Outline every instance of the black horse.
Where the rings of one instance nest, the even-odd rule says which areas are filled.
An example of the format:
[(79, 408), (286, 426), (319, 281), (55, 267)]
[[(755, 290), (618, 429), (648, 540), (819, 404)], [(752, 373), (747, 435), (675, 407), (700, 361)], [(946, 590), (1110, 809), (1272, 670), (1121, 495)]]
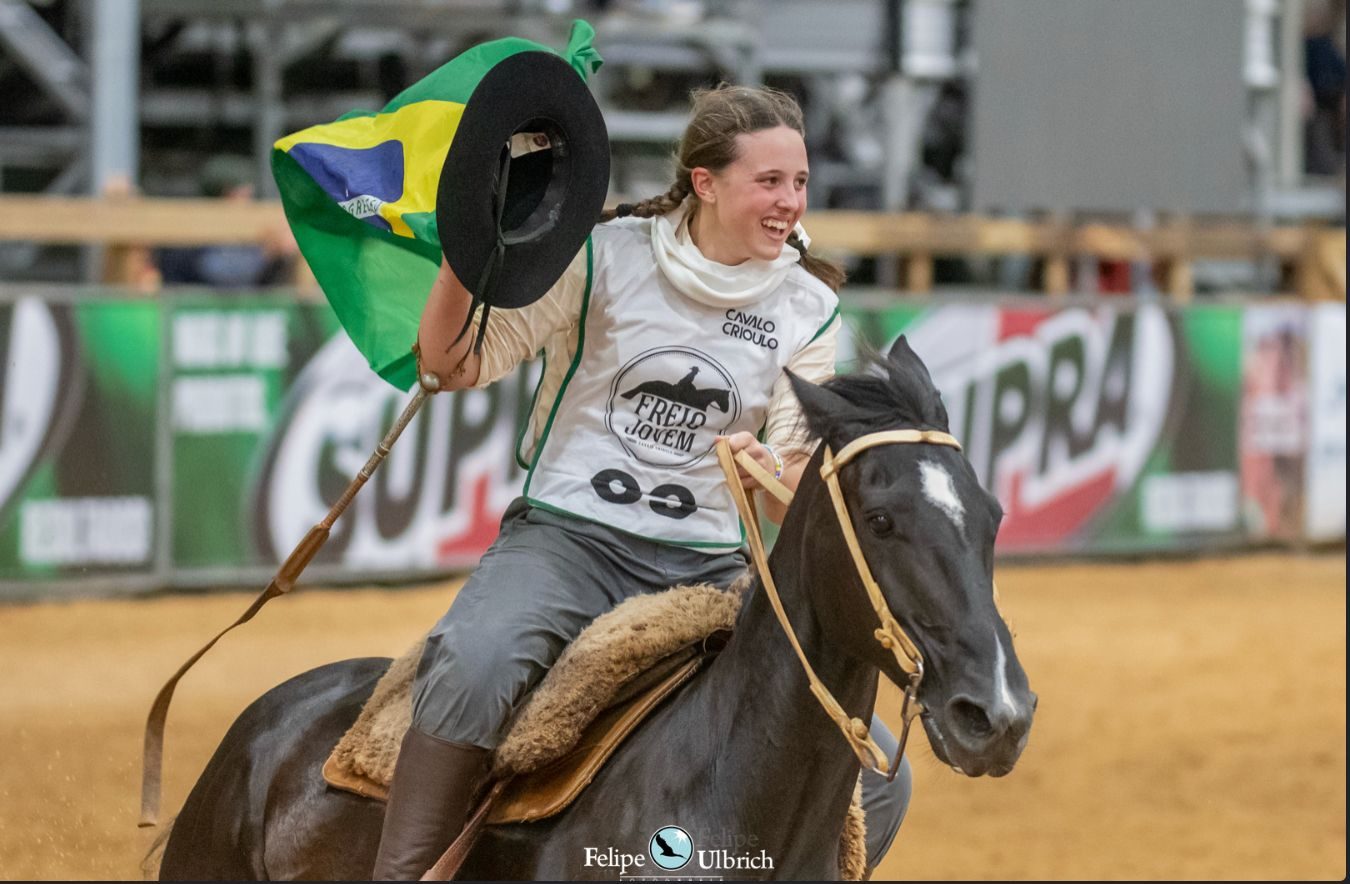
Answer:
[[(838, 844), (860, 764), (815, 698), (758, 580), (743, 605), (730, 643), (703, 673), (653, 713), (617, 751), (592, 783), (564, 813), (542, 822), (488, 827), (459, 872), (474, 879), (616, 878), (621, 869), (599, 865), (602, 855), (646, 853), (652, 834), (670, 824), (687, 830), (700, 848), (739, 836), (772, 862), (753, 874), (792, 879), (838, 878)], [(1026, 742), (1036, 703), (992, 594), (993, 545), (1001, 511), (957, 449), (929, 444), (891, 444), (868, 449), (841, 471), (841, 485), (862, 551), (891, 609), (924, 656), (927, 672), (920, 689), (924, 725), (936, 756), (967, 776), (1010, 772)], [(326, 756), (353, 721), (390, 660), (356, 658), (309, 671), (271, 690), (241, 714), (206, 767), (171, 829), (159, 871), (164, 879), (364, 879), (371, 874), (382, 826), (383, 804), (329, 788), (319, 774)], [(878, 617), (870, 607), (819, 473), (823, 447), (813, 457), (785, 519), (769, 564), (796, 632), (818, 675), (850, 713), (867, 721), (875, 701), (879, 671), (902, 687), (907, 679), (892, 655), (873, 639)], [(792, 378), (812, 433), (836, 450), (869, 431), (906, 427), (946, 430), (946, 412), (925, 368), (903, 339), (870, 371), (815, 386)]]

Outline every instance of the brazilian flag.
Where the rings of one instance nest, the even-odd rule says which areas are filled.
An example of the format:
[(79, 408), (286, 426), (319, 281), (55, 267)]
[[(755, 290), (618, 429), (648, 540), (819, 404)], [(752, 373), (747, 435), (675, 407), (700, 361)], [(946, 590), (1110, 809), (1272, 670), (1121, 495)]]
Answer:
[[(434, 213), (440, 171), (467, 101), (482, 77), (500, 61), (519, 52), (555, 50), (522, 38), (505, 38), (478, 45), (451, 60), (395, 97), (378, 113), (353, 111), (330, 123), (314, 126), (276, 141), (271, 162), (286, 216), (302, 253), (348, 335), (380, 376), (406, 392), (416, 380), (416, 363), (410, 351), (428, 292), (435, 280), (442, 257)], [(579, 19), (573, 23), (567, 48), (559, 55), (586, 80), (603, 62), (593, 47), (594, 29)]]

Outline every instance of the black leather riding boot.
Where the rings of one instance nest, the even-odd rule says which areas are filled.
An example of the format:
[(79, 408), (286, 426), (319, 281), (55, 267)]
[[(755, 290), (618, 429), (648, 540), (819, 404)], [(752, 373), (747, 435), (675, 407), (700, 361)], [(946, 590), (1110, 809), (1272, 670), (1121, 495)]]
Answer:
[(373, 876), (374, 880), (417, 881), (436, 862), (462, 830), (472, 809), (472, 802), (486, 779), (491, 752), (478, 747), (447, 741), (410, 728), (403, 740), (393, 779)]

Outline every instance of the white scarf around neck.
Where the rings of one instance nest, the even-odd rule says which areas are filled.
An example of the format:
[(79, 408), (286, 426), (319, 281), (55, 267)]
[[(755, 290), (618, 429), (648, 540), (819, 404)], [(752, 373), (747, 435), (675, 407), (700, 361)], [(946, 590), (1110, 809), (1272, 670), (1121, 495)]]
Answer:
[[(800, 258), (800, 251), (785, 243), (778, 258), (772, 261), (750, 259), (738, 265), (726, 265), (708, 259), (693, 242), (688, 230), (689, 200), (671, 212), (652, 218), (651, 235), (653, 253), (657, 264), (670, 282), (682, 293), (693, 300), (708, 306), (721, 308), (740, 307), (758, 300), (776, 289)], [(810, 240), (799, 223), (794, 229), (804, 246), (809, 247)]]

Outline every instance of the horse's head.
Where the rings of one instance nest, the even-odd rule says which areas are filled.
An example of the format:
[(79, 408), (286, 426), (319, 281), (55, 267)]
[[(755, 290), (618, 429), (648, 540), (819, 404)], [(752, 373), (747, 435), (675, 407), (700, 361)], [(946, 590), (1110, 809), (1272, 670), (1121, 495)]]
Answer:
[[(864, 450), (839, 470), (839, 484), (862, 554), (892, 614), (923, 655), (924, 673), (917, 697), (924, 707), (923, 722), (936, 756), (970, 776), (1008, 774), (1026, 743), (1036, 702), (993, 594), (993, 550), (1002, 510), (996, 498), (982, 488), (970, 464), (956, 447), (924, 443), (882, 444)], [(878, 358), (868, 372), (836, 378), (819, 386), (791, 377), (811, 432), (837, 454), (850, 442), (871, 433), (904, 428), (947, 432), (947, 413), (924, 365), (901, 336), (886, 358)], [(881, 670), (903, 688), (909, 679), (894, 656), (872, 636), (878, 623), (823, 487), (812, 481), (819, 504), (807, 507), (805, 536), (839, 541), (820, 545), (820, 554), (829, 557), (828, 572), (841, 574), (840, 588), (821, 613), (823, 627), (833, 634), (836, 646)], [(823, 445), (807, 471), (818, 474)]]

